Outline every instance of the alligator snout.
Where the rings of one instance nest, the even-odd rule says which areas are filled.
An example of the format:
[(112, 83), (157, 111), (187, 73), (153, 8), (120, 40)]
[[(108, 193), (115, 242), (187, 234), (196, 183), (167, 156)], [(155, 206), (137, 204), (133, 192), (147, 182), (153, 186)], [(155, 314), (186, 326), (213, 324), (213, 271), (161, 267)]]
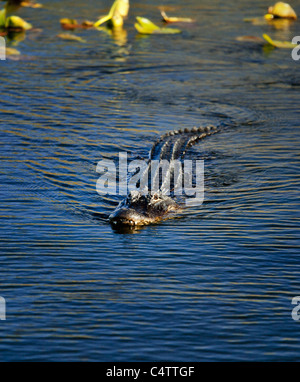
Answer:
[(115, 226), (125, 225), (130, 226), (140, 226), (155, 223), (164, 219), (167, 214), (178, 209), (180, 207), (169, 197), (161, 194), (147, 195), (145, 196), (138, 192), (130, 192), (128, 196), (124, 199), (109, 217), (110, 223)]
[(152, 221), (148, 217), (130, 208), (118, 208), (109, 216), (109, 220), (111, 224), (116, 225), (131, 225), (129, 226), (142, 225), (148, 224)]

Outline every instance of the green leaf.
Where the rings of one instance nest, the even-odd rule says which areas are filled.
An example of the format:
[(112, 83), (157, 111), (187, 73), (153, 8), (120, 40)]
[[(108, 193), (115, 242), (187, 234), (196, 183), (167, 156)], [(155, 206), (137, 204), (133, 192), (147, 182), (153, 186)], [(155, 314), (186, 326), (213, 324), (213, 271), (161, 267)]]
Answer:
[(191, 23), (195, 21), (194, 19), (185, 17), (168, 17), (163, 9), (162, 11), (161, 9), (161, 14), (164, 22), (169, 23), (179, 23), (177, 22), (186, 23)]
[(19, 51), (16, 49), (11, 47), (7, 47), (6, 50), (6, 54), (7, 56), (14, 55), (20, 55), (20, 51)]
[(267, 34), (263, 34), (263, 38), (270, 44), (275, 47), (280, 48), (285, 48), (289, 49), (294, 48), (298, 45), (296, 44), (294, 44), (288, 41), (286, 41), (272, 40)]
[(64, 33), (60, 33), (62, 34), (58, 34), (57, 37), (58, 37), (65, 40), (76, 41), (81, 42), (83, 43), (87, 41), (85, 40), (79, 36), (78, 36), (74, 34)]
[(99, 20), (94, 23), (94, 26), (97, 27), (107, 21), (111, 21), (112, 27), (119, 27), (123, 25), (123, 18), (127, 16), (128, 15), (129, 7), (129, 0), (115, 0), (108, 14), (100, 18)]
[(137, 22), (135, 25), (135, 26), (139, 33), (147, 34), (151, 34), (155, 31), (158, 31), (160, 28), (148, 19), (143, 17), (138, 17), (140, 16), (136, 17)]
[(111, 17), (110, 13), (106, 15), (101, 18), (96, 22), (94, 24), (95, 27), (97, 27), (104, 23), (105, 22), (111, 19), (112, 15)]
[(6, 9), (2, 9), (0, 12), (0, 28), (4, 28), (5, 27), (6, 15)]
[(32, 25), (28, 23), (24, 20), (18, 16), (11, 16), (6, 19), (5, 26), (7, 28), (19, 28), (24, 30), (28, 30), (32, 28)]
[(181, 33), (181, 30), (173, 28), (161, 28), (159, 27), (148, 19), (143, 17), (136, 17), (137, 21), (134, 25), (138, 32), (142, 34), (172, 34)]

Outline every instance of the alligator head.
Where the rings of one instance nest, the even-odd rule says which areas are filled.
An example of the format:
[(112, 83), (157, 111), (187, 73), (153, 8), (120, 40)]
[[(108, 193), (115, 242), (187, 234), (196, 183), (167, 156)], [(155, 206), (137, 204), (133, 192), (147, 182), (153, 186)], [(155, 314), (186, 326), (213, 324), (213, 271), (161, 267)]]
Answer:
[(110, 224), (116, 225), (139, 226), (158, 222), (162, 220), (173, 211), (173, 212), (179, 209), (178, 204), (170, 197), (161, 193), (162, 192), (144, 195), (138, 191), (131, 191), (128, 195), (118, 206), (113, 213), (109, 217)]

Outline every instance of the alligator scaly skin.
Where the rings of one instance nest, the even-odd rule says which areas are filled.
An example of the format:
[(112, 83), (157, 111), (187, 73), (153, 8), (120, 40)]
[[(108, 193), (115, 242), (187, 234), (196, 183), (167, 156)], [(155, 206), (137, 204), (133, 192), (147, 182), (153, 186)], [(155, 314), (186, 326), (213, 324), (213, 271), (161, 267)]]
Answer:
[[(110, 223), (114, 225), (127, 225), (131, 226), (144, 225), (158, 222), (166, 218), (180, 208), (176, 202), (170, 197), (161, 192), (153, 195), (150, 191), (146, 195), (138, 191), (131, 191), (128, 195), (118, 206), (115, 210), (109, 217)], [(222, 130), (227, 125), (213, 126), (209, 126), (201, 127), (168, 132), (159, 138), (153, 145), (149, 155), (149, 164), (147, 170), (147, 175), (150, 170), (151, 162), (155, 160), (159, 161), (168, 160), (166, 161), (179, 160), (183, 159), (188, 148), (205, 138)]]

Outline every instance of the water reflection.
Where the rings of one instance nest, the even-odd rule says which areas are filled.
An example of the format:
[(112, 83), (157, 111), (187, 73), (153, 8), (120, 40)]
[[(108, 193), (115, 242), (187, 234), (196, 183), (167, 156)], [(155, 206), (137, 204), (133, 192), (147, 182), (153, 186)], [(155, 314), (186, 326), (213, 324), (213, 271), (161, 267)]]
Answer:
[(119, 225), (112, 225), (112, 228), (113, 232), (120, 234), (135, 234), (142, 230), (146, 226), (137, 226)]
[(288, 31), (290, 28), (295, 22), (295, 20), (289, 19), (279, 18), (275, 18), (271, 20), (266, 21), (268, 22), (266, 23), (271, 26), (276, 30), (279, 30)]
[(127, 30), (122, 27), (117, 27), (119, 28), (114, 28), (110, 30), (110, 33), (116, 44), (121, 47), (126, 45), (127, 43)]
[(15, 46), (16, 46), (25, 39), (26, 35), (26, 32), (24, 31), (8, 31), (6, 35), (6, 38), (8, 45)]

